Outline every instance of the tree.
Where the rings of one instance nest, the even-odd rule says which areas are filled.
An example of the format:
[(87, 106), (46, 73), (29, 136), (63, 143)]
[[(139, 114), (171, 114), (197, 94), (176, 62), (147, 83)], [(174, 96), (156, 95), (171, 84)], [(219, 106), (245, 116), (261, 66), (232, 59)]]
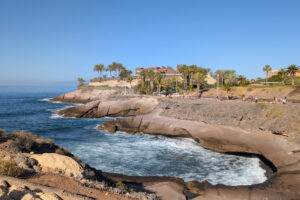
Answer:
[(187, 87), (187, 81), (189, 73), (188, 66), (186, 65), (177, 65), (177, 67), (178, 71), (182, 74), (184, 81), (184, 88), (186, 91)]
[(300, 69), (295, 65), (294, 64), (290, 65), (287, 69), (287, 72), (290, 76), (292, 80), (292, 86), (296, 85), (295, 84), (295, 80), (294, 79), (296, 72)]
[(108, 65), (107, 69), (108, 68), (110, 72), (110, 76), (111, 74), (111, 72), (115, 72), (116, 76), (117, 74), (117, 67), (118, 63), (114, 62), (111, 63), (113, 64)]
[(280, 75), (281, 79), (281, 84), (284, 85), (285, 85), (285, 81), (287, 73), (283, 68), (281, 68), (278, 73)]
[(229, 93), (232, 89), (229, 83), (227, 82), (226, 82), (223, 87), (223, 90), (226, 91), (226, 95), (228, 100), (229, 100)]
[(246, 81), (247, 81), (245, 77), (241, 75), (239, 76), (238, 76), (236, 80), (237, 80), (239, 86), (240, 85), (245, 85)]
[(105, 66), (102, 64), (97, 64), (95, 65), (93, 70), (98, 72), (99, 74), (99, 78), (100, 80), (102, 76), (102, 72), (105, 70)]
[(198, 65), (191, 65), (189, 66), (188, 66), (189, 80), (189, 82), (190, 86), (193, 82), (193, 74), (196, 73), (198, 67), (196, 66)]
[(126, 81), (129, 82), (130, 86), (130, 91), (132, 89), (132, 85), (133, 77), (132, 76), (128, 76)]
[(109, 71), (110, 75), (110, 77), (112, 77), (111, 73), (114, 71), (114, 67), (111, 63), (111, 65), (108, 65), (106, 71)]
[(78, 89), (82, 86), (84, 85), (85, 80), (82, 78), (77, 78), (78, 83), (77, 87)]
[(270, 65), (265, 65), (263, 68), (263, 72), (266, 72), (266, 83), (267, 85), (268, 78), (268, 74), (272, 69)]
[(196, 84), (197, 84), (198, 96), (199, 97), (201, 96), (200, 89), (201, 85), (205, 83), (206, 83), (206, 76), (207, 74), (205, 73), (197, 72), (193, 75), (193, 79)]
[(162, 77), (163, 77), (161, 73), (157, 72), (155, 74), (155, 83), (157, 86), (157, 92), (160, 93), (161, 92), (161, 88), (163, 85)]
[(142, 70), (139, 74), (139, 76), (142, 81), (142, 85), (145, 86), (146, 78), (146, 70)]
[(150, 88), (152, 92), (154, 88), (155, 73), (154, 71), (150, 70), (145, 70), (146, 72), (146, 76), (150, 83)]
[(119, 77), (121, 72), (121, 71), (127, 69), (120, 63), (116, 63), (116, 76)]
[(122, 69), (119, 76), (120, 78), (120, 80), (126, 80), (132, 73), (132, 71), (130, 70)]

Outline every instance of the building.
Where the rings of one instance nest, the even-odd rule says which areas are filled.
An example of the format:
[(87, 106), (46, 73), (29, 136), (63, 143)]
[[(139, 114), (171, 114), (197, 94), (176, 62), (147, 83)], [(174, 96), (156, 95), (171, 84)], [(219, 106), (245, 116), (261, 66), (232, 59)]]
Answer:
[[(169, 69), (157, 67), (153, 67), (143, 68), (140, 67), (135, 69), (135, 77), (139, 77), (141, 71), (146, 70), (151, 70), (155, 72), (161, 72), (159, 73), (163, 74), (163, 78), (172, 77), (176, 77), (176, 76), (181, 78), (182, 74), (180, 73), (176, 70)], [(212, 74), (207, 74), (206, 81), (209, 85), (214, 85), (217, 81), (210, 75)]]
[(162, 68), (155, 66), (156, 67), (140, 68), (140, 67), (135, 69), (135, 76), (137, 76), (138, 77), (141, 71), (146, 70), (151, 70), (155, 72), (159, 72), (163, 74), (165, 78), (166, 77), (170, 77), (178, 75), (180, 75), (182, 75), (178, 73), (177, 75), (177, 71), (176, 70), (172, 70), (164, 68)]
[(135, 76), (139, 76), (140, 72), (144, 70), (144, 68), (138, 67), (140, 68), (135, 68)]
[[(269, 72), (267, 77), (270, 78), (270, 77), (278, 75), (279, 71), (280, 70), (273, 70)], [(299, 72), (296, 72), (295, 76), (298, 77), (300, 77), (300, 70), (297, 71)]]
[(212, 85), (213, 85), (217, 82), (216, 79), (211, 76), (211, 74), (207, 74), (206, 79), (205, 79), (207, 83), (207, 84)]

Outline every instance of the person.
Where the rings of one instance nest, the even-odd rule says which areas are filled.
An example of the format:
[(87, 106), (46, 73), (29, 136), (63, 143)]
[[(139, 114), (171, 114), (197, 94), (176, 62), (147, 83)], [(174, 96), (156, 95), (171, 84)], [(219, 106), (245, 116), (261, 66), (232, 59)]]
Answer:
[(287, 97), (283, 97), (285, 98), (282, 100), (283, 105), (284, 104), (288, 103), (287, 102)]
[(255, 103), (258, 103), (258, 99), (259, 98), (255, 97)]

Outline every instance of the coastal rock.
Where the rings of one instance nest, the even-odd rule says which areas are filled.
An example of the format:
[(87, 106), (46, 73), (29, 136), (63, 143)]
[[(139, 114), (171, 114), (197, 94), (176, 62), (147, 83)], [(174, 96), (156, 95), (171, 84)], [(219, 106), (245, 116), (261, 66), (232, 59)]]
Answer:
[(163, 200), (186, 200), (186, 198), (184, 194), (183, 195), (184, 187), (185, 186), (172, 182), (160, 182), (162, 183), (157, 183), (152, 185), (146, 186), (145, 189), (156, 193), (159, 198)]
[[(237, 153), (241, 152), (259, 155), (271, 163), (274, 170), (278, 170), (275, 175), (264, 183), (254, 185), (250, 187), (242, 186), (232, 187), (221, 185), (213, 186), (200, 184), (196, 184), (190, 189), (197, 194), (201, 194), (200, 199), (248, 199), (250, 192), (253, 199), (260, 199), (263, 197), (274, 199), (283, 199), (300, 198), (299, 190), (300, 180), (300, 174), (297, 170), (300, 166), (299, 162), (300, 158), (300, 154), (290, 154), (295, 149), (300, 149), (300, 145), (292, 141), (287, 140), (281, 136), (274, 135), (270, 133), (260, 132), (249, 132), (238, 127), (234, 127), (217, 125), (212, 125), (194, 121), (182, 120), (165, 117), (158, 115), (162, 111), (157, 111), (147, 115), (119, 119), (108, 122), (104, 122), (102, 128), (109, 127), (109, 130), (133, 132), (136, 133), (141, 132), (151, 134), (157, 134), (169, 136), (189, 136), (200, 142), (203, 147), (215, 150), (215, 151)], [(177, 129), (181, 131), (176, 132)], [(284, 196), (281, 194), (287, 194)]]
[(69, 176), (79, 178), (83, 178), (83, 174), (84, 170), (80, 164), (72, 158), (70, 157), (57, 154), (53, 153), (46, 153), (42, 154), (35, 154), (31, 155), (31, 158), (33, 158), (38, 161), (40, 167), (42, 172), (48, 172), (66, 175)]
[(121, 116), (133, 116), (147, 113), (154, 109), (157, 104), (156, 99), (152, 98), (135, 98), (135, 99), (120, 101), (101, 101), (99, 100), (90, 102), (84, 105), (75, 107), (67, 108), (58, 112), (59, 115), (66, 117), (89, 118), (101, 117), (108, 116), (112, 116), (116, 117)]
[(57, 101), (62, 102), (81, 103), (86, 103), (92, 101), (107, 99), (108, 97), (117, 93), (117, 91), (115, 90), (111, 90), (91, 89), (80, 89), (75, 91), (61, 95), (61, 96), (50, 99), (50, 101), (55, 102)]

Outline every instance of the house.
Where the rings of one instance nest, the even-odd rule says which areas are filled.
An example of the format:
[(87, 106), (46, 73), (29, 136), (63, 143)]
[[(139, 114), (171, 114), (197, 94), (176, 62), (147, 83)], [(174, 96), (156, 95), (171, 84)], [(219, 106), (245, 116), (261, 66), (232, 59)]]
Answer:
[[(273, 70), (269, 72), (267, 77), (270, 78), (270, 77), (278, 75), (279, 71), (280, 70)], [(300, 77), (300, 70), (298, 70), (295, 75), (296, 77)]]
[[(151, 70), (155, 72), (159, 72), (159, 73), (163, 74), (163, 78), (172, 77), (181, 77), (181, 73), (180, 73), (176, 70), (169, 69), (157, 67), (153, 67), (143, 68), (139, 67), (135, 69), (135, 76), (138, 77), (139, 77), (141, 71), (146, 70)], [(206, 82), (210, 85), (214, 85), (216, 83), (216, 79), (215, 79), (210, 75), (212, 74), (208, 74), (206, 78)]]

